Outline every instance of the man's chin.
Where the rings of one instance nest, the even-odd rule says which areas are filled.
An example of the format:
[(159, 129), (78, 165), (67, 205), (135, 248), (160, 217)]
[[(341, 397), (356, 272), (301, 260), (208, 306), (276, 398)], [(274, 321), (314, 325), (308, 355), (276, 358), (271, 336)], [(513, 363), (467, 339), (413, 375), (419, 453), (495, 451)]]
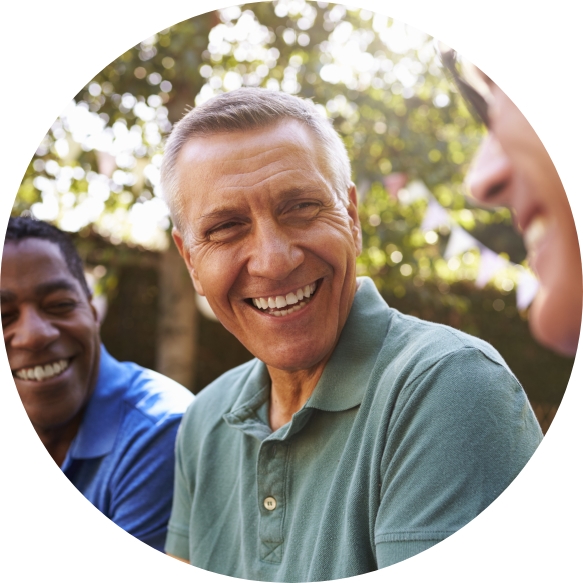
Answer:
[(570, 304), (562, 294), (549, 293), (544, 288), (539, 291), (532, 305), (529, 316), (529, 325), (534, 338), (542, 345), (566, 357), (571, 357), (576, 354), (581, 326), (581, 304), (576, 305), (572, 311), (569, 304)]

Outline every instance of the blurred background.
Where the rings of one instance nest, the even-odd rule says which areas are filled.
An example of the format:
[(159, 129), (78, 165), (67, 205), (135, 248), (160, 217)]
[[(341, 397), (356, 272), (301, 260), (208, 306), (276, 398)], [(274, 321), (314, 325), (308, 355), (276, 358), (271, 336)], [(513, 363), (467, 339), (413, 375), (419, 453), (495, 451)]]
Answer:
[(164, 137), (188, 109), (217, 93), (245, 86), (262, 86), (313, 99), (331, 119), (347, 146), (359, 195), (365, 247), (358, 264), (359, 274), (370, 275), (389, 304), (402, 312), (452, 326), (486, 340), (497, 348), (524, 386), (542, 427), (546, 432), (566, 388), (574, 360), (557, 356), (534, 343), (528, 331), (527, 310), (537, 285), (527, 267), (522, 242), (512, 229), (509, 210), (486, 211), (466, 200), (463, 179), (485, 130), (471, 116), (443, 74), (432, 37), (397, 21), (366, 11), (329, 3), (298, 0), (275, 0), (214, 11), (183, 22), (150, 37), (112, 62), (78, 93), (48, 131), (30, 163), (15, 202), (12, 215), (31, 214), (71, 232), (84, 260), (102, 319), (102, 338), (109, 351), (119, 360), (130, 360), (173, 377), (196, 393), (222, 373), (252, 357), (215, 319), (203, 299), (195, 297), (187, 272), (170, 240), (168, 211), (160, 195), (159, 172)]

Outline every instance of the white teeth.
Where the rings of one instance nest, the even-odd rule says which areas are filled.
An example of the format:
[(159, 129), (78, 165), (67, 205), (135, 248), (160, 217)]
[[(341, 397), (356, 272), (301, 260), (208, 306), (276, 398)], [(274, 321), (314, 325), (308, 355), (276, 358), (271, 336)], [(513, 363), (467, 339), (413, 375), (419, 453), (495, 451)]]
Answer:
[(295, 293), (291, 292), (285, 295), (273, 296), (265, 298), (252, 298), (252, 302), (255, 307), (262, 310), (272, 310), (276, 309), (278, 311), (270, 311), (269, 314), (279, 317), (296, 311), (303, 307), (307, 302), (301, 300), (306, 300), (312, 296), (316, 289), (317, 283), (313, 283), (298, 289)]
[(539, 215), (531, 221), (523, 236), (526, 248), (529, 252), (533, 252), (544, 237), (548, 230), (548, 221), (543, 217)]
[(68, 366), (69, 361), (64, 359), (62, 360), (42, 366), (38, 365), (33, 368), (24, 369), (24, 368), (19, 370), (14, 373), (17, 378), (24, 380), (34, 380), (39, 381), (54, 377), (64, 371)]

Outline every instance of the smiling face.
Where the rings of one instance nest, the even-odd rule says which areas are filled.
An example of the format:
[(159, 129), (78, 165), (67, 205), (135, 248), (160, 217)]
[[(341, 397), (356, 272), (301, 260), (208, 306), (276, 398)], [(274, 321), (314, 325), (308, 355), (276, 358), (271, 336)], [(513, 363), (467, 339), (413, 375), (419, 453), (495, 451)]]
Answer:
[(276, 125), (251, 131), (226, 133), (193, 138), (182, 147), (176, 166), (178, 188), (184, 204), (184, 233), (174, 232), (175, 241), (186, 263), (198, 293), (205, 296), (221, 323), (243, 343), (251, 353), (271, 367), (290, 372), (310, 369), (325, 361), (335, 346), (351, 307), (356, 287), (355, 261), (362, 247), (355, 189), (349, 191), (350, 204), (346, 207), (336, 196), (321, 160), (320, 149), (310, 130), (296, 120), (285, 120)]
[(48, 432), (77, 422), (96, 382), (100, 350), (99, 329), (96, 314), (79, 282), (70, 272), (57, 244), (43, 239), (27, 238), (17, 242), (7, 241), (4, 248), (1, 278), (1, 304), (4, 338), (9, 362), (19, 394), (28, 415), (38, 432)]
[(488, 204), (509, 206), (513, 211), (515, 226), (522, 232), (529, 256), (530, 264), (538, 276), (541, 286), (530, 312), (530, 323), (533, 334), (543, 344), (563, 354), (575, 355), (581, 323), (582, 299), (582, 277), (580, 251), (574, 221), (565, 191), (553, 163), (532, 127), (511, 100), (494, 83), (490, 82), (489, 108), (490, 130), (474, 162), (468, 181), (471, 194), (480, 201)]

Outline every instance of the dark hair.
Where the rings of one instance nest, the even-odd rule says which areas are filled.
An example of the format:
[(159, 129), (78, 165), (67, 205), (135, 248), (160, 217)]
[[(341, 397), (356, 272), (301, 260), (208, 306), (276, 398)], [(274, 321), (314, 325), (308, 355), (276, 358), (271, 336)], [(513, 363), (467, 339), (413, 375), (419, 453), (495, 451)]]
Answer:
[(83, 263), (69, 235), (52, 225), (43, 221), (27, 217), (10, 217), (8, 224), (5, 242), (18, 242), (30, 238), (46, 240), (54, 243), (58, 246), (65, 261), (68, 269), (73, 277), (79, 281), (83, 290), (90, 299), (92, 295), (84, 274)]

